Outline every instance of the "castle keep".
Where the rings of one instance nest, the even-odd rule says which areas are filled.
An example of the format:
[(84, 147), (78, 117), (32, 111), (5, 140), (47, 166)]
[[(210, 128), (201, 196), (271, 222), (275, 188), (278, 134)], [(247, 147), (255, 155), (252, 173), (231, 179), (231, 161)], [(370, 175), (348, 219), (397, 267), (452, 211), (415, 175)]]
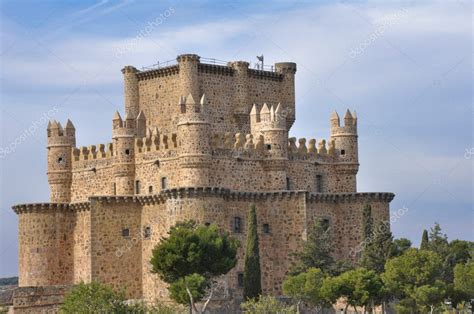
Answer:
[(257, 209), (263, 288), (265, 293), (281, 295), (281, 285), (292, 262), (291, 252), (299, 249), (309, 227), (318, 216), (331, 226), (337, 258), (357, 259), (352, 250), (362, 242), (362, 207), (371, 203), (374, 220), (389, 220), (389, 204), (395, 195), (391, 193), (357, 193), (356, 177), (359, 166), (356, 112), (347, 111), (341, 119), (336, 112), (330, 117), (331, 132), (328, 138), (320, 140), (288, 137), (295, 118), (295, 63), (276, 63), (272, 71), (249, 69), (249, 63), (241, 61), (220, 65), (206, 63), (195, 54), (179, 55), (175, 65), (141, 71), (127, 65), (122, 71), (124, 77), (125, 113), (116, 112), (112, 120), (112, 143), (77, 147), (74, 124), (69, 120), (64, 125), (52, 120), (47, 128), (48, 180), (51, 192), (49, 203), (24, 204), (13, 207), (19, 218), (19, 287), (44, 287), (68, 285), (81, 282), (99, 281), (117, 288), (125, 288), (128, 298), (151, 300), (167, 298), (166, 285), (150, 272), (151, 250), (178, 220), (193, 219), (201, 223), (216, 223), (242, 242), (237, 266), (226, 277), (229, 294), (239, 299), (245, 241), (247, 212), (250, 204), (255, 204)]

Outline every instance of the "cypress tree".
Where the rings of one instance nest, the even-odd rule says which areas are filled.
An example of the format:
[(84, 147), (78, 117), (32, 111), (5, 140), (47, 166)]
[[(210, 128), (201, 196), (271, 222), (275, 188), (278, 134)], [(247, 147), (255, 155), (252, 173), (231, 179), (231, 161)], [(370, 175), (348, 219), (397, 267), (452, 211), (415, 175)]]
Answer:
[(244, 300), (255, 299), (259, 298), (262, 292), (261, 283), (261, 274), (259, 252), (259, 247), (257, 229), (257, 218), (255, 205), (253, 205), (249, 208), (247, 227), (247, 237), (245, 258), (244, 271), (244, 285), (243, 294)]
[(426, 229), (423, 230), (422, 238), (420, 246), (420, 250), (424, 250), (429, 249), (429, 244), (428, 233)]
[(362, 251), (362, 257), (360, 262), (362, 266), (368, 269), (371, 269), (371, 263), (369, 255), (370, 248), (373, 241), (373, 220), (371, 210), (371, 204), (366, 204), (363, 209), (362, 216), (362, 233), (363, 231), (362, 240), (363, 240), (362, 245), (363, 250)]
[(372, 237), (373, 231), (373, 220), (371, 210), (371, 206), (370, 204), (366, 204), (363, 209), (362, 228), (363, 226), (363, 239), (366, 245), (370, 242)]

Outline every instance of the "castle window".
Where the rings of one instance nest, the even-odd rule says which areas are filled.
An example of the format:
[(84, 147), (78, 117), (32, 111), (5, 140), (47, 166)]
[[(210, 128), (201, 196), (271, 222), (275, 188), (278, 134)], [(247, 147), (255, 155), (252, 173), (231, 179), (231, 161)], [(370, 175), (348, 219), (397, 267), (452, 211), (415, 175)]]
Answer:
[(125, 155), (130, 155), (130, 150), (128, 149), (125, 150)]
[(272, 146), (271, 148), (271, 144), (267, 144), (267, 146), (266, 144), (267, 150), (271, 150)]
[(113, 183), (113, 195), (116, 195), (117, 191), (116, 193), (116, 183)]
[(130, 233), (130, 232), (128, 228), (124, 228), (123, 230), (122, 228), (122, 236), (125, 237), (129, 237)]
[(233, 229), (234, 233), (240, 233), (242, 232), (241, 219), (240, 217), (234, 217), (234, 222)]
[(186, 113), (186, 105), (185, 104), (181, 104), (180, 109), (181, 109), (181, 113)]
[(166, 177), (162, 177), (161, 180), (161, 187), (162, 191), (163, 189), (167, 189), (167, 179)]
[(269, 234), (270, 232), (269, 224), (263, 224), (263, 233), (265, 234)]
[(316, 192), (318, 193), (322, 193), (322, 175), (316, 175)]
[(57, 160), (58, 165), (59, 164), (63, 164), (63, 157), (59, 157)]
[(286, 179), (286, 189), (289, 190), (290, 190), (290, 179), (288, 176)]
[(136, 181), (135, 182), (135, 194), (140, 194), (140, 191), (141, 185), (139, 180), (138, 180)]
[(152, 194), (153, 192), (153, 186), (149, 186), (148, 189), (149, 194)]
[(207, 227), (211, 226), (210, 225), (210, 222), (206, 222), (205, 225)]
[(345, 155), (345, 150), (343, 149), (341, 149), (341, 154), (342, 156)]
[(237, 283), (238, 287), (243, 287), (244, 285), (244, 274), (240, 272), (238, 273), (237, 274)]
[(144, 237), (145, 239), (149, 239), (151, 236), (151, 228), (150, 226), (146, 226), (144, 229)]

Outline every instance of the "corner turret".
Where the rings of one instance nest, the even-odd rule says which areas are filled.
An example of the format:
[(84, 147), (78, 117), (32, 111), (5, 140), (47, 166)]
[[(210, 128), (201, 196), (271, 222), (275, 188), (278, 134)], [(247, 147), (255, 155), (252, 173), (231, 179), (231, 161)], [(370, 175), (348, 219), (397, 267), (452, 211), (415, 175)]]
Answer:
[(357, 118), (355, 112), (351, 113), (348, 109), (344, 116), (344, 126), (340, 126), (340, 121), (337, 112), (334, 112), (331, 117), (331, 140), (335, 140), (335, 149), (339, 152), (340, 158), (346, 162), (358, 163), (358, 145), (357, 122)]
[(59, 122), (53, 120), (48, 123), (47, 132), (48, 142), (47, 140), (48, 158), (48, 180), (50, 187), (50, 202), (65, 203), (70, 202), (71, 198), (72, 168), (72, 151), (76, 144), (75, 132), (75, 128), (72, 122), (68, 120), (64, 129)]

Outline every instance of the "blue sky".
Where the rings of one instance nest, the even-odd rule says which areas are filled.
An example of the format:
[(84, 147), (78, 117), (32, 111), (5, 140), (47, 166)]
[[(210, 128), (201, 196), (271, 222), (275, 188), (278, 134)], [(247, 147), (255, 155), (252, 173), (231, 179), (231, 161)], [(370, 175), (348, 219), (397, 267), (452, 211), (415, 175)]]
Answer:
[(128, 63), (139, 67), (170, 60), (183, 53), (195, 53), (205, 57), (226, 60), (246, 60), (255, 63), (255, 56), (263, 53), (267, 64), (282, 61), (298, 63), (296, 86), (297, 98), (297, 120), (291, 131), (294, 137), (328, 138), (330, 113), (336, 108), (341, 114), (347, 107), (357, 111), (359, 119), (359, 144), (361, 165), (358, 177), (358, 191), (391, 191), (397, 194), (391, 206), (393, 215), (403, 207), (403, 215), (393, 219), (392, 228), (396, 237), (407, 237), (418, 245), (422, 230), (438, 222), (451, 239), (460, 238), (474, 241), (473, 183), (474, 169), (472, 78), (472, 3), (466, 0), (438, 1), (321, 1), (317, 2), (305, 1), (110, 1), (1, 1), (1, 143), (0, 276), (17, 275), (17, 218), (10, 208), (14, 204), (49, 200), (46, 172), (46, 124), (42, 118), (45, 114), (61, 121), (71, 118), (76, 127), (78, 146), (109, 142), (111, 137), (111, 118), (116, 109), (123, 111), (123, 89), (120, 69)]

